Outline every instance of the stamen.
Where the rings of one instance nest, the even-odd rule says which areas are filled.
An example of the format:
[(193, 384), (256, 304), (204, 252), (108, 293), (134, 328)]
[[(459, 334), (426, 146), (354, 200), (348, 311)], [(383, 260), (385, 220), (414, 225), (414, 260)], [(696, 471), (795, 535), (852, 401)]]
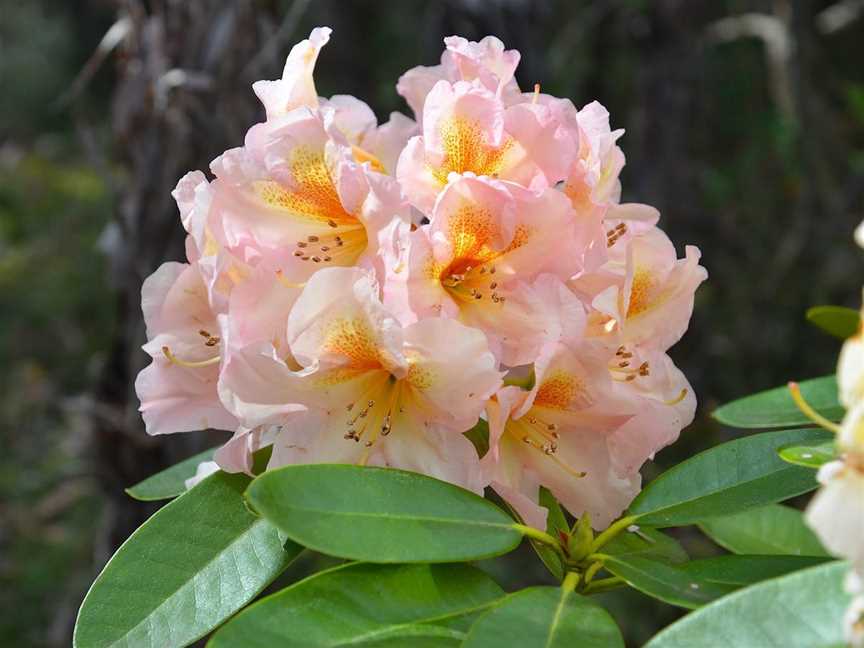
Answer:
[(684, 400), (688, 393), (688, 391), (686, 388), (682, 388), (679, 394), (676, 398), (663, 402), (669, 406), (673, 406), (679, 403)]
[(539, 83), (535, 83), (534, 87), (534, 91), (532, 100), (532, 104), (536, 104), (538, 102), (540, 93), (540, 89), (541, 87)]
[[(305, 286), (305, 282), (301, 283), (296, 283), (288, 281), (284, 276), (284, 272), (280, 269), (275, 272), (278, 281), (283, 285), (290, 288), (302, 288)], [(296, 257), (296, 251), (295, 254)]]
[(800, 391), (800, 388), (797, 382), (788, 382), (788, 388), (796, 405), (802, 413), (818, 425), (826, 429), (835, 433), (839, 433), (840, 426), (824, 417), (813, 409), (806, 401)]
[(168, 346), (163, 346), (162, 351), (166, 358), (173, 364), (190, 368), (197, 368), (209, 366), (217, 364), (220, 362), (220, 356), (216, 356), (202, 361), (188, 361), (178, 358), (173, 354)]

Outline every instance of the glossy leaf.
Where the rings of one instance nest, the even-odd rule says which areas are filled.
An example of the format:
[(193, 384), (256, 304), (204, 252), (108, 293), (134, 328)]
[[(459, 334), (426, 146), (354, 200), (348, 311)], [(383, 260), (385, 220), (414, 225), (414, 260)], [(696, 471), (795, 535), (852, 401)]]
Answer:
[(247, 491), (247, 497), (254, 509), (278, 526), (290, 539), (323, 553), (345, 558), (380, 563), (405, 562), (454, 562), (480, 559), (506, 553), (518, 545), (522, 537), (513, 520), (502, 510), (483, 498), (448, 483), (418, 474), (386, 468), (321, 464), (317, 465), (294, 465), (267, 472), (255, 479)]
[(186, 645), (205, 635), (250, 601), (279, 574), (303, 549), (291, 542), (284, 549), (275, 527), (265, 520), (252, 515), (245, 506), (242, 493), (250, 481), (248, 477), (218, 472), (162, 508), (130, 536), (110, 560), (92, 586), (81, 607), (75, 627), (73, 643), (76, 648), (105, 648), (109, 646), (149, 646), (163, 648)]
[[(717, 409), (713, 414), (714, 418), (726, 425), (738, 428), (769, 428), (811, 425), (812, 421), (800, 411), (792, 399), (787, 386), (782, 386), (755, 394), (729, 403)], [(803, 397), (814, 409), (832, 421), (838, 421), (842, 418), (844, 411), (838, 400), (836, 379), (833, 375), (804, 381), (799, 383)]]
[(625, 531), (615, 537), (601, 549), (604, 554), (616, 556), (638, 556), (672, 564), (682, 563), (688, 560), (688, 555), (676, 540), (657, 530), (645, 527), (632, 531)]
[(603, 563), (606, 569), (617, 576), (622, 578), (634, 588), (652, 597), (676, 606), (693, 609), (705, 604), (730, 592), (733, 588), (729, 586), (702, 580), (686, 572), (682, 568), (665, 563), (633, 555), (607, 556)]
[(821, 556), (829, 556), (817, 537), (804, 521), (802, 513), (795, 509), (780, 505), (771, 505), (752, 509), (729, 516), (719, 517), (704, 520), (699, 526), (703, 532), (719, 545), (734, 553), (743, 554)]
[(152, 501), (175, 498), (187, 491), (185, 483), (187, 479), (195, 476), (198, 465), (203, 462), (211, 461), (216, 448), (210, 448), (149, 477), (135, 485), (126, 489), (126, 493), (139, 501)]
[(827, 557), (779, 555), (723, 555), (689, 562), (681, 565), (681, 569), (694, 578), (703, 581), (736, 587), (741, 587), (784, 575), (789, 573), (821, 564), (831, 559)]
[(807, 310), (806, 315), (807, 320), (832, 336), (842, 339), (848, 338), (856, 334), (860, 326), (860, 319), (858, 311), (845, 307), (827, 305), (813, 307)]
[(843, 615), (849, 602), (849, 595), (843, 591), (843, 581), (848, 565), (832, 562), (767, 581), (745, 588), (690, 614), (668, 627), (648, 643), (645, 648), (728, 648), (734, 646), (768, 648), (840, 648), (846, 645), (843, 638)]
[(725, 443), (698, 454), (675, 466), (649, 483), (631, 505), (629, 514), (638, 516), (638, 524), (659, 527), (678, 526), (702, 522), (706, 518), (728, 515), (751, 508), (781, 501), (814, 489), (817, 485), (814, 471), (785, 463), (777, 455), (776, 448), (793, 443), (813, 443), (825, 440), (829, 436), (824, 430), (811, 428), (760, 433)]
[(831, 440), (812, 446), (803, 446), (797, 445), (787, 446), (779, 449), (778, 453), (781, 458), (788, 463), (805, 467), (812, 469), (817, 469), (826, 463), (834, 460), (838, 457), (836, 445), (833, 440)]
[(207, 648), (268, 648), (272, 646), (319, 648), (351, 645), (367, 648), (373, 646), (458, 646), (472, 621), (504, 595), (504, 591), (479, 569), (465, 565), (379, 565), (355, 563), (338, 567), (312, 576), (253, 604), (216, 632)]
[[(559, 538), (561, 533), (569, 534), (569, 526), (562, 508), (550, 491), (545, 488), (540, 487), (539, 504), (548, 509), (547, 524), (546, 532), (553, 537)], [(560, 581), (564, 576), (564, 568), (558, 553), (548, 545), (531, 538), (530, 543), (550, 573)]]
[(566, 593), (562, 588), (544, 587), (531, 587), (510, 595), (475, 622), (463, 644), (463, 648), (502, 648), (508, 646), (555, 648), (624, 648), (623, 638), (612, 617), (601, 607), (589, 599), (572, 592)]

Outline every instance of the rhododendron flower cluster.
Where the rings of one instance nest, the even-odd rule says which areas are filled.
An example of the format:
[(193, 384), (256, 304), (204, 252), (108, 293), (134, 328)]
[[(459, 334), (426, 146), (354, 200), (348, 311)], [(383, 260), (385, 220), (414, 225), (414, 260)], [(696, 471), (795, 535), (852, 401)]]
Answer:
[[(845, 632), (847, 641), (856, 648), (864, 647), (864, 331), (859, 327), (857, 334), (845, 341), (838, 360), (837, 376), (839, 400), (846, 409), (845, 417), (839, 426), (816, 415), (816, 422), (835, 432), (839, 458), (824, 465), (819, 469), (818, 478), (822, 486), (807, 508), (807, 520), (829, 551), (850, 561), (851, 569), (846, 582), (846, 589), (854, 598), (847, 612)], [(864, 247), (864, 222), (856, 231), (855, 239)], [(860, 315), (864, 319), (864, 307)]]
[[(408, 70), (396, 86), (413, 111), (413, 119), (395, 112), (381, 125), (365, 102), (347, 95), (319, 98), (312, 71), (331, 30), (319, 27), (290, 51), (281, 79), (253, 84), (267, 117), (248, 131), (243, 146), (225, 152), (211, 163), (212, 178), (196, 170), (180, 180), (174, 193), (187, 236), (187, 263), (165, 263), (143, 284), (142, 301), (152, 361), (135, 383), (148, 433), (161, 434), (213, 428), (235, 432), (214, 458), (223, 471), (251, 472), (253, 452), (272, 444), (270, 467), (299, 463), (346, 463), (395, 467), (424, 473), (478, 492), (491, 485), (529, 524), (544, 528), (546, 511), (537, 504), (540, 486), (548, 488), (574, 516), (588, 512), (596, 528), (605, 527), (623, 511), (640, 488), (639, 468), (692, 421), (696, 403), (691, 387), (666, 353), (688, 327), (696, 288), (706, 277), (697, 248), (687, 246), (683, 259), (657, 224), (659, 213), (649, 205), (620, 203), (623, 156), (606, 110), (597, 101), (578, 109), (568, 100), (519, 89), (514, 74), (521, 55), (490, 36), (477, 43), (449, 36), (439, 65)], [(482, 456), (465, 434), (483, 419), (488, 422), (489, 448)]]

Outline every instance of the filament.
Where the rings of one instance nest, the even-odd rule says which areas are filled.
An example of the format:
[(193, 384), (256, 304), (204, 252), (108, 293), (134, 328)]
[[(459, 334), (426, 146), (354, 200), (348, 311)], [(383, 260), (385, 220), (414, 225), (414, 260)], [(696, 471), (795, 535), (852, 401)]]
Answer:
[(190, 368), (196, 368), (205, 367), (217, 364), (220, 362), (220, 356), (216, 356), (202, 361), (189, 361), (181, 359), (174, 355), (168, 346), (163, 346), (162, 351), (166, 358), (173, 364)]
[(801, 412), (819, 426), (824, 428), (837, 434), (840, 430), (840, 426), (824, 417), (811, 407), (806, 401), (800, 391), (800, 388), (797, 382), (788, 382), (788, 388), (794, 402)]

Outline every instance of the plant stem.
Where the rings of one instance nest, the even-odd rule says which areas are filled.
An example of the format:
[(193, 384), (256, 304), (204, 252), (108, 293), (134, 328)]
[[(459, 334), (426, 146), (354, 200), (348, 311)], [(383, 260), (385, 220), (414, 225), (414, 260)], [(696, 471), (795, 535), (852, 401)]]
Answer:
[(590, 547), (589, 553), (595, 553), (606, 544), (632, 524), (637, 520), (637, 516), (629, 516), (620, 519), (611, 525), (604, 531), (595, 538)]
[(565, 577), (561, 585), (563, 591), (568, 594), (574, 591), (579, 582), (580, 578), (579, 572), (568, 572)]
[(621, 577), (612, 577), (608, 578), (600, 579), (590, 583), (583, 591), (584, 594), (600, 593), (612, 590), (626, 584), (626, 582)]
[(585, 573), (585, 581), (586, 585), (590, 584), (596, 574), (603, 566), (603, 562), (595, 562), (589, 566)]
[(553, 536), (545, 532), (529, 526), (520, 524), (513, 524), (513, 528), (514, 528), (525, 536), (546, 544), (554, 548), (560, 552), (561, 549), (560, 544)]

